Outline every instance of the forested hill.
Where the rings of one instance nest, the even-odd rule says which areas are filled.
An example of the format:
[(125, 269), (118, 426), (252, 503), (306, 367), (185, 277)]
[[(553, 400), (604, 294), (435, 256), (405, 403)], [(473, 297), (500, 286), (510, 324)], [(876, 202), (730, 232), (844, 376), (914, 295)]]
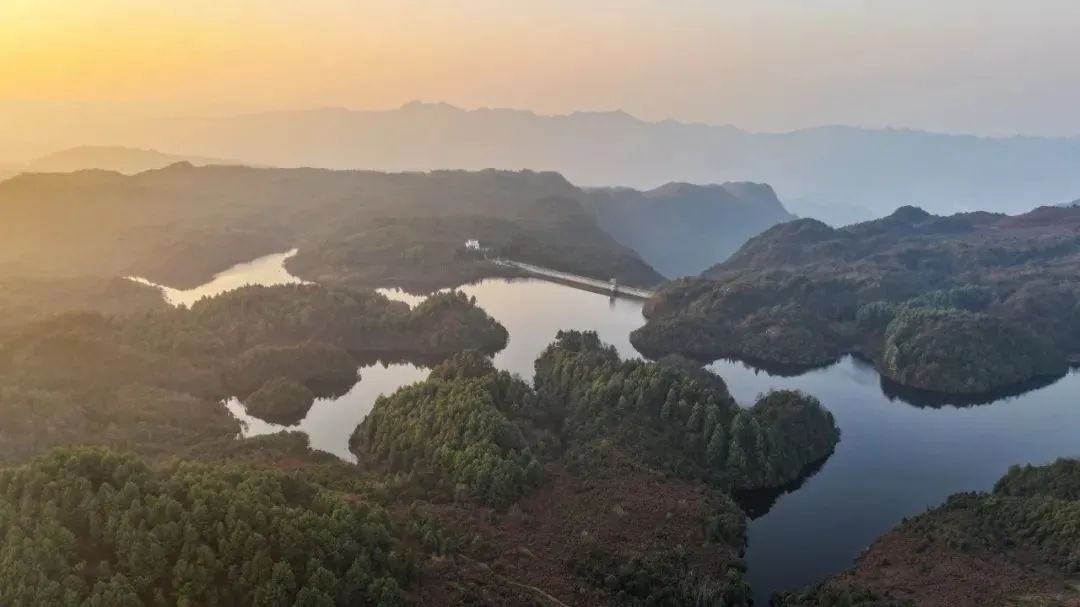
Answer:
[(626, 188), (592, 189), (584, 204), (596, 217), (601, 227), (624, 244), (632, 248), (665, 276), (673, 277), (697, 274), (709, 267), (726, 259), (751, 237), (776, 224), (794, 219), (767, 184), (731, 183), (703, 186), (684, 183), (670, 183), (656, 189), (644, 192)]
[(772, 604), (782, 607), (819, 607), (827, 605), (862, 605), (868, 607), (903, 607), (907, 605), (962, 607), (981, 607), (985, 605), (1038, 605), (1068, 607), (1080, 603), (1080, 588), (1075, 581), (1080, 569), (1080, 460), (1064, 459), (1042, 467), (1016, 466), (997, 482), (992, 492), (959, 494), (949, 497), (945, 504), (909, 520), (875, 541), (859, 558), (853, 569), (830, 579), (816, 588), (775, 596)]
[[(252, 605), (313, 606), (604, 605), (631, 606), (750, 605), (744, 570), (747, 519), (726, 490), (782, 486), (830, 453), (840, 437), (832, 416), (813, 397), (797, 392), (772, 392), (745, 410), (732, 400), (722, 379), (684, 361), (623, 361), (593, 333), (563, 332), (539, 359), (533, 385), (496, 367), (482, 352), (505, 344), (506, 333), (462, 294), (440, 294), (414, 309), (376, 294), (333, 291), (311, 285), (247, 288), (179, 309), (121, 318), (82, 313), (27, 326), (0, 348), (0, 605)], [(380, 346), (387, 339), (459, 353), (433, 368), (427, 379), (379, 398), (350, 441), (357, 465), (314, 452), (299, 432), (239, 439), (239, 423), (217, 402), (223, 394), (245, 392), (261, 382), (313, 389), (328, 377), (327, 355)]]
[(1065, 372), (1067, 360), (1080, 353), (1080, 208), (1043, 207), (1019, 216), (973, 213), (941, 217), (906, 206), (885, 218), (836, 230), (816, 220), (800, 220), (776, 226), (746, 243), (735, 255), (696, 278), (669, 284), (646, 308), (651, 322), (633, 335), (636, 346), (655, 353), (675, 351), (706, 357), (729, 356), (786, 364), (814, 365), (827, 363), (850, 351), (873, 358), (884, 375), (906, 386), (949, 393), (981, 393)]
[(297, 247), (301, 254), (292, 261), (298, 274), (325, 282), (349, 282), (365, 286), (394, 284), (450, 286), (497, 271), (463, 252), (465, 240), (478, 239), (499, 253), (539, 265), (645, 286), (658, 283), (663, 278), (635, 253), (602, 231), (580, 204), (582, 192), (555, 173), (484, 171), (479, 172), (387, 173), (301, 169), (266, 169), (178, 164), (130, 176), (98, 170), (67, 174), (25, 174), (0, 183), (0, 267), (25, 275), (141, 275), (175, 287), (191, 286), (240, 261)]

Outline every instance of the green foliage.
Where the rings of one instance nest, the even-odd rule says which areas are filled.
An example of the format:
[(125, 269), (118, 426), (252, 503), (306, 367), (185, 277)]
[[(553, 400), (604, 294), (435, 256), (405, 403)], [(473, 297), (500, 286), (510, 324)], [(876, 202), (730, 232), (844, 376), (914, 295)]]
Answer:
[(257, 345), (314, 342), (332, 344), (350, 351), (385, 351), (431, 355), (446, 355), (468, 347), (491, 353), (505, 346), (507, 335), (505, 329), (475, 305), (475, 301), (458, 292), (435, 294), (413, 311), (404, 303), (392, 301), (375, 292), (325, 288), (317, 285), (304, 284), (268, 287), (256, 286), (247, 287), (196, 303), (188, 316), (188, 324), (214, 336), (228, 352), (238, 353)]
[[(185, 452), (203, 438), (236, 435), (238, 426), (216, 401), (233, 396), (246, 398), (269, 381), (284, 378), (301, 384), (320, 397), (343, 393), (355, 383), (357, 363), (348, 350), (392, 353), (424, 359), (472, 344), (488, 352), (506, 345), (506, 330), (461, 293), (442, 294), (415, 310), (374, 293), (325, 289), (311, 285), (289, 285), (275, 287), (248, 287), (196, 303), (191, 309), (164, 309), (125, 317), (108, 317), (95, 313), (74, 313), (23, 326), (0, 338), (0, 389), (8, 396), (0, 405), (0, 434), (12, 433), (11, 439), (0, 442), (0, 461), (17, 461), (51, 446), (67, 444), (109, 444), (148, 453)], [(129, 395), (137, 393), (156, 400), (136, 403)]]
[(357, 382), (357, 364), (350, 354), (339, 346), (316, 342), (307, 342), (293, 345), (257, 345), (234, 357), (223, 373), (226, 389), (233, 395), (246, 396), (263, 386), (268, 379), (286, 378), (305, 387), (317, 396), (324, 397), (337, 396), (347, 391)]
[(601, 344), (595, 332), (562, 332), (537, 361), (535, 381), (541, 409), (560, 424), (564, 443), (570, 448), (606, 439), (643, 464), (682, 477), (703, 479), (726, 488), (745, 489), (779, 486), (796, 479), (803, 468), (827, 456), (840, 438), (833, 418), (816, 400), (796, 392), (776, 392), (765, 396), (752, 409), (742, 409), (734, 402), (721, 379), (697, 367), (682, 364), (621, 361), (613, 348)]
[[(183, 464), (155, 470), (132, 457), (102, 450), (57, 450), (24, 467), (0, 471), (0, 603), (7, 605), (313, 605), (400, 605), (402, 588), (417, 579), (417, 555), (410, 550), (409, 529), (398, 526), (384, 509), (360, 499), (345, 500), (293, 476), (240, 468)], [(421, 525), (407, 525), (418, 532)]]
[(1050, 465), (1037, 467), (1029, 465), (1012, 467), (995, 485), (993, 493), (1005, 496), (1035, 496), (1042, 495), (1069, 500), (1080, 500), (1080, 459), (1060, 459)]
[(456, 356), (435, 368), (426, 381), (403, 388), (392, 395), (379, 397), (371, 413), (355, 431), (350, 441), (350, 448), (361, 460), (378, 462), (391, 470), (430, 478), (432, 483), (454, 491), (458, 495), (497, 507), (508, 506), (540, 481), (544, 474), (536, 456), (537, 442), (522, 415), (533, 405), (534, 397), (531, 388), (516, 377), (502, 371), (496, 371), (489, 360), (472, 352)]
[(1080, 574), (1080, 501), (1062, 499), (1044, 495), (1029, 497), (1003, 497), (991, 496), (976, 505), (974, 537), (1007, 539), (1018, 544), (1032, 545), (1047, 562), (1060, 568), (1071, 575)]
[(939, 217), (908, 207), (887, 218), (836, 229), (809, 219), (780, 224), (752, 239), (736, 254), (697, 278), (669, 282), (645, 308), (649, 322), (631, 335), (633, 345), (653, 356), (676, 352), (703, 358), (735, 357), (758, 365), (825, 365), (850, 352), (872, 358), (884, 375), (906, 386), (947, 393), (977, 394), (1064, 372), (1067, 357), (1080, 354), (1080, 241), (1074, 226), (1080, 215), (1071, 211), (1035, 212), (1018, 218), (978, 213)]
[(897, 305), (886, 301), (876, 301), (864, 305), (859, 308), (856, 315), (856, 321), (861, 329), (876, 332), (882, 332), (896, 316), (899, 310)]
[(750, 604), (751, 589), (743, 580), (741, 571), (733, 566), (715, 575), (700, 571), (693, 567), (685, 550), (681, 547), (659, 553), (630, 557), (611, 554), (593, 543), (586, 543), (570, 561), (570, 568), (594, 585), (604, 589), (612, 598), (612, 604), (623, 606), (643, 606), (662, 605), (676, 607), (744, 607)]
[(747, 518), (739, 506), (727, 495), (718, 493), (713, 497), (717, 502), (713, 513), (707, 517), (704, 523), (704, 536), (707, 541), (729, 545), (744, 546), (746, 542), (747, 526)]
[(316, 396), (305, 386), (287, 378), (278, 378), (269, 381), (243, 401), (247, 412), (252, 415), (269, 422), (289, 426), (297, 423), (305, 417), (313, 404)]
[(902, 384), (938, 392), (959, 393), (981, 393), (1016, 384), (1035, 377), (1058, 375), (1066, 371), (1066, 365), (1050, 343), (995, 317), (953, 309), (925, 308), (911, 308), (903, 311), (889, 324), (885, 332), (881, 367), (884, 374)]
[(840, 434), (833, 417), (816, 398), (794, 391), (773, 391), (761, 397), (752, 409), (742, 412), (734, 419), (728, 432), (729, 447), (726, 462), (726, 474), (735, 488), (744, 489), (775, 487), (797, 479), (806, 467), (828, 456), (839, 440)]
[(410, 333), (416, 336), (417, 343), (416, 348), (430, 354), (449, 354), (467, 350), (475, 350), (491, 354), (503, 349), (508, 342), (509, 334), (503, 326), (489, 317), (485, 311), (476, 305), (475, 297), (469, 297), (458, 291), (432, 294), (411, 311), (409, 319)]
[(631, 341), (636, 348), (651, 355), (679, 353), (706, 359), (729, 357), (790, 365), (811, 366), (832, 362), (845, 352), (846, 336), (837, 330), (834, 321), (854, 317), (859, 306), (849, 281), (813, 281), (803, 275), (778, 272), (734, 279), (727, 289), (719, 290), (713, 281), (681, 281), (667, 284), (645, 308), (649, 323), (631, 333)]
[(944, 505), (908, 522), (905, 527), (909, 531), (963, 550), (984, 550), (995, 553), (1018, 554), (1021, 562), (1035, 554), (1070, 577), (1080, 573), (1080, 499), (1078, 495), (1080, 463), (1063, 459), (1049, 466), (1014, 468), (999, 481), (992, 493), (968, 493), (951, 496)]

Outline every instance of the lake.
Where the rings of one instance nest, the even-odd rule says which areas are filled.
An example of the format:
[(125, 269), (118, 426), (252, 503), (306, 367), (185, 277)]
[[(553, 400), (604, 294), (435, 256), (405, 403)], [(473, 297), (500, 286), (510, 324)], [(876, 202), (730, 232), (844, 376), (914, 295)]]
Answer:
[[(1050, 385), (980, 405), (955, 406), (898, 397), (869, 364), (849, 356), (830, 366), (794, 375), (771, 372), (732, 361), (718, 361), (707, 367), (725, 379), (733, 396), (743, 405), (752, 404), (758, 394), (774, 389), (800, 389), (819, 398), (834, 415), (843, 435), (832, 457), (788, 493), (740, 496), (751, 517), (747, 555), (748, 579), (755, 591), (758, 604), (767, 605), (770, 592), (813, 584), (847, 568), (865, 547), (904, 518), (939, 504), (951, 493), (988, 489), (1012, 464), (1043, 464), (1063, 456), (1080, 456), (1080, 373), (1074, 372)], [(534, 360), (561, 329), (594, 330), (625, 357), (640, 357), (629, 342), (629, 333), (643, 323), (640, 301), (610, 297), (536, 279), (490, 279), (460, 288), (509, 330), (509, 346), (494, 357), (495, 365), (531, 380)], [(349, 435), (371, 409), (377, 397), (424, 378), (427, 370), (408, 364), (376, 364), (360, 368), (360, 381), (344, 397), (318, 400), (305, 419), (292, 428), (307, 433), (313, 446), (352, 461), (347, 445)], [(271, 277), (280, 282), (296, 282), (280, 267), (286, 257), (273, 255), (220, 274), (214, 282), (189, 292), (173, 291), (169, 301), (186, 302), (198, 291), (200, 297)], [(247, 416), (242, 405), (234, 401), (226, 404), (245, 424), (247, 436), (284, 429)], [(392, 289), (383, 293), (413, 305), (422, 299)], [(268, 267), (276, 264), (288, 279)]]

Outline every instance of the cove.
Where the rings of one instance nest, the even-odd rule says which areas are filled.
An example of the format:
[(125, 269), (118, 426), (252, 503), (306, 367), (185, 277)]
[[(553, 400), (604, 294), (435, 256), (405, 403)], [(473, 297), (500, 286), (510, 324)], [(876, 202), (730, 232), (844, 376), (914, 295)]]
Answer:
[[(800, 389), (819, 398), (834, 415), (843, 435), (833, 455), (786, 491), (737, 496), (750, 516), (747, 579), (754, 589), (758, 605), (767, 605), (770, 593), (810, 585), (849, 567), (863, 549), (903, 519), (940, 504), (951, 493), (988, 489), (1013, 464), (1045, 464), (1059, 457), (1080, 455), (1080, 373), (1073, 372), (1051, 384), (1020, 394), (985, 399), (982, 404), (953, 405), (892, 390), (869, 364), (849, 356), (829, 366), (808, 371), (766, 370), (735, 361), (717, 361), (707, 367), (725, 380), (733, 396), (742, 404), (752, 404), (757, 394), (776, 388)], [(561, 329), (594, 330), (624, 357), (641, 357), (629, 343), (629, 333), (644, 323), (639, 301), (610, 297), (536, 279), (490, 279), (460, 288), (510, 331), (509, 346), (493, 358), (497, 366), (531, 379), (534, 360)], [(373, 362), (360, 368), (360, 381), (341, 398), (320, 400), (294, 429), (307, 433), (314, 447), (353, 461), (347, 447), (348, 436), (372, 408), (377, 397), (424, 378), (428, 370), (411, 364)], [(229, 275), (235, 286), (261, 282), (266, 266), (285, 262), (282, 256), (278, 262), (262, 257), (258, 276), (239, 266), (214, 279)], [(245, 435), (266, 434), (284, 429), (247, 416), (239, 402), (226, 404), (245, 424)], [(414, 304), (423, 299), (390, 289), (385, 295)], [(201, 294), (216, 294), (205, 284)]]

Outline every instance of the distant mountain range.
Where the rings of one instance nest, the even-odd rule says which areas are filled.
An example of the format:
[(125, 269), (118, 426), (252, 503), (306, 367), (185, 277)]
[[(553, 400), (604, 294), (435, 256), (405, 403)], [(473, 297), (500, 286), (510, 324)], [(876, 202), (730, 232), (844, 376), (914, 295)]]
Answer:
[(21, 173), (61, 173), (92, 169), (105, 170), (131, 175), (145, 171), (163, 168), (179, 162), (186, 162), (195, 166), (222, 165), (242, 165), (246, 163), (205, 157), (180, 155), (164, 153), (154, 150), (131, 148), (116, 146), (80, 146), (51, 153), (23, 164), (12, 163), (0, 164), (0, 180)]
[(484, 168), (554, 170), (581, 186), (627, 186), (646, 190), (669, 182), (712, 183), (746, 180), (771, 184), (796, 215), (818, 217), (836, 225), (885, 215), (899, 206), (910, 203), (940, 214), (975, 209), (1018, 213), (1052, 200), (1072, 200), (1080, 193), (1080, 140), (1032, 137), (990, 138), (936, 134), (907, 130), (871, 130), (847, 127), (824, 127), (779, 134), (750, 133), (730, 126), (643, 121), (622, 112), (585, 112), (549, 117), (527, 111), (496, 109), (464, 110), (444, 104), (412, 103), (397, 109), (371, 112), (336, 109), (273, 112), (218, 118), (118, 121), (115, 116), (85, 119), (76, 127), (54, 127), (46, 136), (12, 123), (0, 128), (0, 156), (12, 158), (29, 142), (41, 140), (36, 149), (56, 149), (89, 143), (158, 149), (205, 157), (233, 158), (266, 166), (299, 166), (393, 171)]

